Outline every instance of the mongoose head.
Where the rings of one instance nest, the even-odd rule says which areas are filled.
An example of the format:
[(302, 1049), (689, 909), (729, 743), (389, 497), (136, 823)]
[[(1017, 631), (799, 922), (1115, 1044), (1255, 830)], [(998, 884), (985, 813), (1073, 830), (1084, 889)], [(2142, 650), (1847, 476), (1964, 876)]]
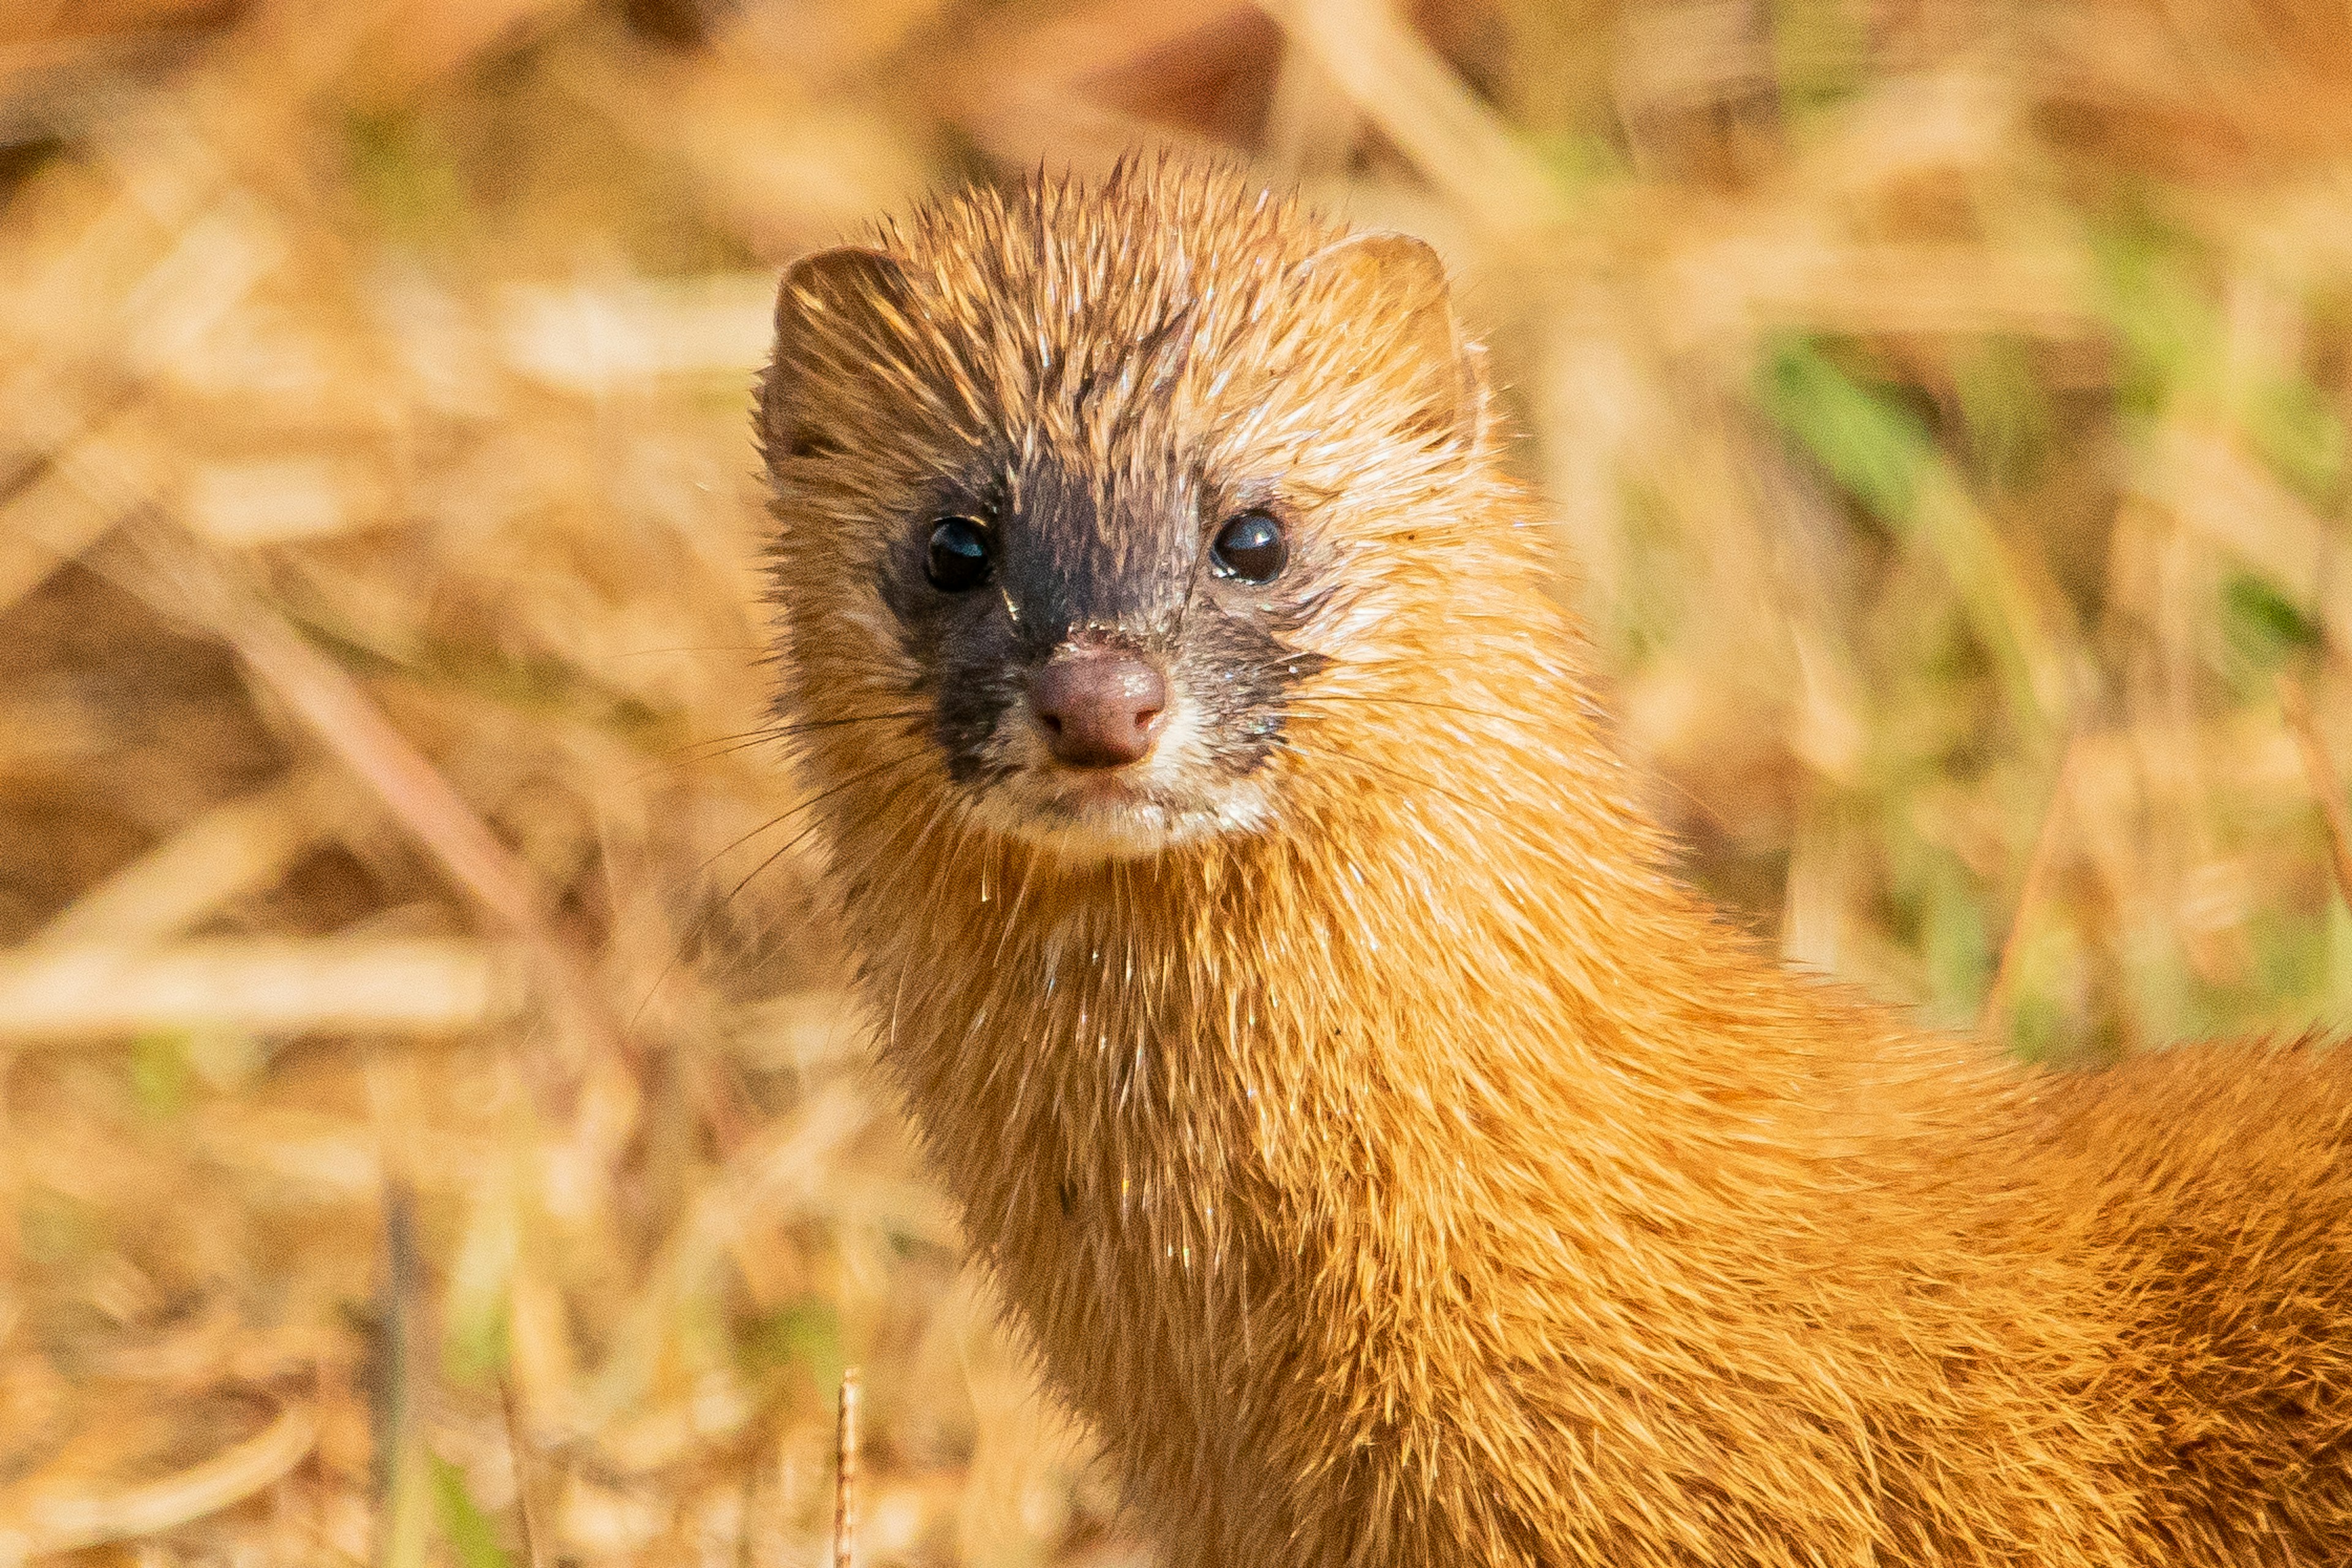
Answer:
[(1478, 353), (1457, 334), (1442, 265), (1427, 245), (1393, 234), (1349, 234), (1227, 173), (1130, 163), (1098, 187), (1055, 182), (947, 197), (861, 246), (801, 260), (783, 278), (758, 418), (779, 521), (774, 584), (789, 649), (783, 706), (823, 787), (847, 790), (1083, 862), (1139, 858), (1207, 841), (1280, 831), (1299, 784), (1383, 710), (1402, 730), (1453, 614), (1478, 614), (1464, 593), (1501, 549), (1480, 496), (1493, 468)]

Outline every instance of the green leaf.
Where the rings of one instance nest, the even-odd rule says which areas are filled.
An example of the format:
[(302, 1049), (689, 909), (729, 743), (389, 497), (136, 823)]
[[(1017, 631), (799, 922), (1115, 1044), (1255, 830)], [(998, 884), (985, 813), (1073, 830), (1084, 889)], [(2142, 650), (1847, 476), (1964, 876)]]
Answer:
[(2344, 479), (2347, 447), (2345, 428), (2322, 393), (2305, 380), (2270, 383), (2249, 397), (2242, 413), (2244, 427), (2257, 452), (2278, 478), (2310, 505), (2332, 511)]
[(2329, 979), (2329, 934), (2326, 921), (2276, 910), (2259, 910), (2249, 919), (2245, 927), (2248, 944), (2253, 962), (2259, 1000), (2321, 1000), (2326, 996)]
[(1783, 111), (1793, 119), (1826, 108), (1853, 94), (1861, 83), (1867, 55), (1867, 37), (1861, 8), (1843, 0), (1776, 0), (1771, 8), (1771, 33), (1776, 73), (1780, 89)]
[(2011, 338), (1994, 337), (1959, 357), (1955, 368), (1955, 393), (1971, 445), (1985, 477), (1994, 485), (2013, 490), (2029, 482), (2052, 446), (2057, 418), (2021, 344)]
[(510, 1323), (508, 1300), (503, 1295), (483, 1303), (481, 1310), (469, 1312), (451, 1324), (445, 1341), (445, 1370), (451, 1380), (462, 1386), (478, 1389), (491, 1386), (509, 1365), (510, 1352)]
[(170, 1115), (185, 1105), (191, 1077), (184, 1036), (173, 1031), (157, 1031), (141, 1035), (134, 1043), (130, 1060), (130, 1077), (132, 1092), (142, 1110), (154, 1115)]
[(2329, 898), (2325, 921), (2325, 938), (2326, 980), (2322, 1004), (2338, 1015), (2352, 1015), (2352, 910), (2340, 896)]
[(793, 1367), (806, 1371), (822, 1389), (836, 1384), (845, 1364), (838, 1310), (831, 1302), (814, 1298), (805, 1298), (783, 1307), (759, 1321), (742, 1341), (742, 1356), (751, 1367), (767, 1370)]
[(445, 142), (414, 114), (395, 111), (352, 116), (345, 124), (345, 142), (355, 190), (395, 237), (414, 242), (458, 230), (467, 214), (468, 202), (463, 178)]
[(436, 1455), (431, 1458), (433, 1482), (441, 1531), (462, 1568), (512, 1568), (512, 1560), (498, 1541), (493, 1524), (470, 1496), (461, 1468)]
[(2121, 351), (2116, 400), (2126, 413), (2153, 418), (2181, 390), (2218, 379), (2219, 331), (2214, 311), (2194, 278), (2190, 245), (2142, 213), (2098, 227), (2090, 237), (2104, 317)]
[(1956, 1017), (1973, 1016), (1990, 985), (1995, 956), (1991, 931), (1979, 889), (1962, 867), (1947, 861), (1929, 883), (1922, 910), (1921, 950), (1939, 1010)]
[(2223, 586), (2223, 630), (2234, 650), (2263, 670), (2275, 668), (2296, 653), (2318, 648), (2322, 635), (2318, 624), (2261, 576), (2242, 572), (2231, 576)]
[(446, 1374), (463, 1386), (488, 1387), (508, 1364), (513, 1279), (520, 1247), (520, 1209), (511, 1180), (501, 1168), (493, 1168), (477, 1184), (450, 1265), (445, 1292), (442, 1356)]
[(1625, 180), (1630, 170), (1623, 153), (1606, 137), (1582, 131), (1566, 131), (1531, 137), (1528, 144), (1563, 195), (1573, 201), (1606, 185)]
[(1758, 392), (1765, 415), (1794, 439), (1835, 481), (1889, 528), (1901, 531), (1912, 523), (1927, 468), (1934, 452), (1931, 436), (1918, 416), (1895, 398), (1863, 385), (1828, 358), (1814, 342), (1791, 337), (1769, 348)]
[(2006, 1024), (2011, 1053), (2030, 1062), (2047, 1062), (2056, 1058), (2066, 1042), (2066, 1016), (2059, 1000), (2042, 988), (2021, 984), (2011, 994)]
[(1994, 958), (1991, 927), (1976, 879), (1950, 849), (1919, 837), (1903, 811), (1889, 805), (1878, 806), (1885, 814), (1880, 823), (1895, 932), (1919, 957), (1929, 991), (1922, 1010), (1938, 1026), (1964, 1026), (1975, 1018), (1990, 979)]

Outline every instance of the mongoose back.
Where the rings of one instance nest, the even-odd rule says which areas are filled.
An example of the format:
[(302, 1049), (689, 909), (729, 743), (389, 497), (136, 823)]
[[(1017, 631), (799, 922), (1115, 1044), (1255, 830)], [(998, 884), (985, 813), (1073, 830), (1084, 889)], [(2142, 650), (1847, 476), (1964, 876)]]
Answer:
[(1771, 960), (1677, 884), (1612, 742), (1531, 497), (1506, 473), (1478, 351), (1458, 332), (1440, 262), (1409, 237), (1349, 232), (1229, 172), (1144, 160), (1107, 179), (955, 195), (786, 273), (758, 419), (773, 486), (782, 694), (887, 1068), (1048, 1382), (1095, 1426), (1171, 1568), (1454, 1568), (1457, 1565), (2352, 1564), (2352, 1057), (2317, 1042), (2182, 1048), (2093, 1075), (2042, 1075)]

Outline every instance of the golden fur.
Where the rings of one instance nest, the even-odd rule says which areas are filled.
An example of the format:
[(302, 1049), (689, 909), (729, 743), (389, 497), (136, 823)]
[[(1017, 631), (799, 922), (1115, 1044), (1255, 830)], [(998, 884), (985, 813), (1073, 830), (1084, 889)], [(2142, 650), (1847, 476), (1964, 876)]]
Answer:
[[(1431, 347), (1444, 297), (1379, 247), (1324, 268), (1342, 232), (1225, 173), (1133, 164), (1097, 189), (1051, 183), (956, 196), (787, 278), (761, 427), (776, 480), (785, 692), (889, 1073), (1050, 1383), (1096, 1426), (1170, 1564), (1192, 1565), (2352, 1564), (2352, 1058), (2313, 1045), (2184, 1048), (2088, 1077), (2041, 1075), (1772, 962), (1675, 884), (1614, 752), (1530, 498), (1503, 471), (1472, 355)], [(1255, 819), (1136, 855), (1087, 858), (997, 829), (945, 775), (925, 729), (929, 686), (869, 584), (885, 535), (919, 510), (932, 473), (989, 443), (1082, 458), (1106, 485), (1171, 460), (1277, 472), (1342, 583), (1296, 634), (1332, 661), (1297, 689)]]

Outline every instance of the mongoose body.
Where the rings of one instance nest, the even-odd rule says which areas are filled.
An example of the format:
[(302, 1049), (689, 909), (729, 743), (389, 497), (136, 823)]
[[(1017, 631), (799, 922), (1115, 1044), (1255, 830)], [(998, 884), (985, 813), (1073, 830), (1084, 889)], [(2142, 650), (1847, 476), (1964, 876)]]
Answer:
[(1530, 497), (1505, 472), (1477, 353), (1455, 330), (1441, 267), (1416, 241), (1345, 231), (1225, 172), (1132, 163), (1107, 182), (959, 195), (786, 274), (759, 419), (774, 485), (783, 694), (888, 1073), (1047, 1380), (1095, 1426), (1171, 1568), (1452, 1568), (1455, 1565), (2352, 1564), (2352, 1058), (2320, 1042), (2178, 1049), (2091, 1076), (2042, 1075), (1770, 960), (1676, 884), (1615, 754)]

